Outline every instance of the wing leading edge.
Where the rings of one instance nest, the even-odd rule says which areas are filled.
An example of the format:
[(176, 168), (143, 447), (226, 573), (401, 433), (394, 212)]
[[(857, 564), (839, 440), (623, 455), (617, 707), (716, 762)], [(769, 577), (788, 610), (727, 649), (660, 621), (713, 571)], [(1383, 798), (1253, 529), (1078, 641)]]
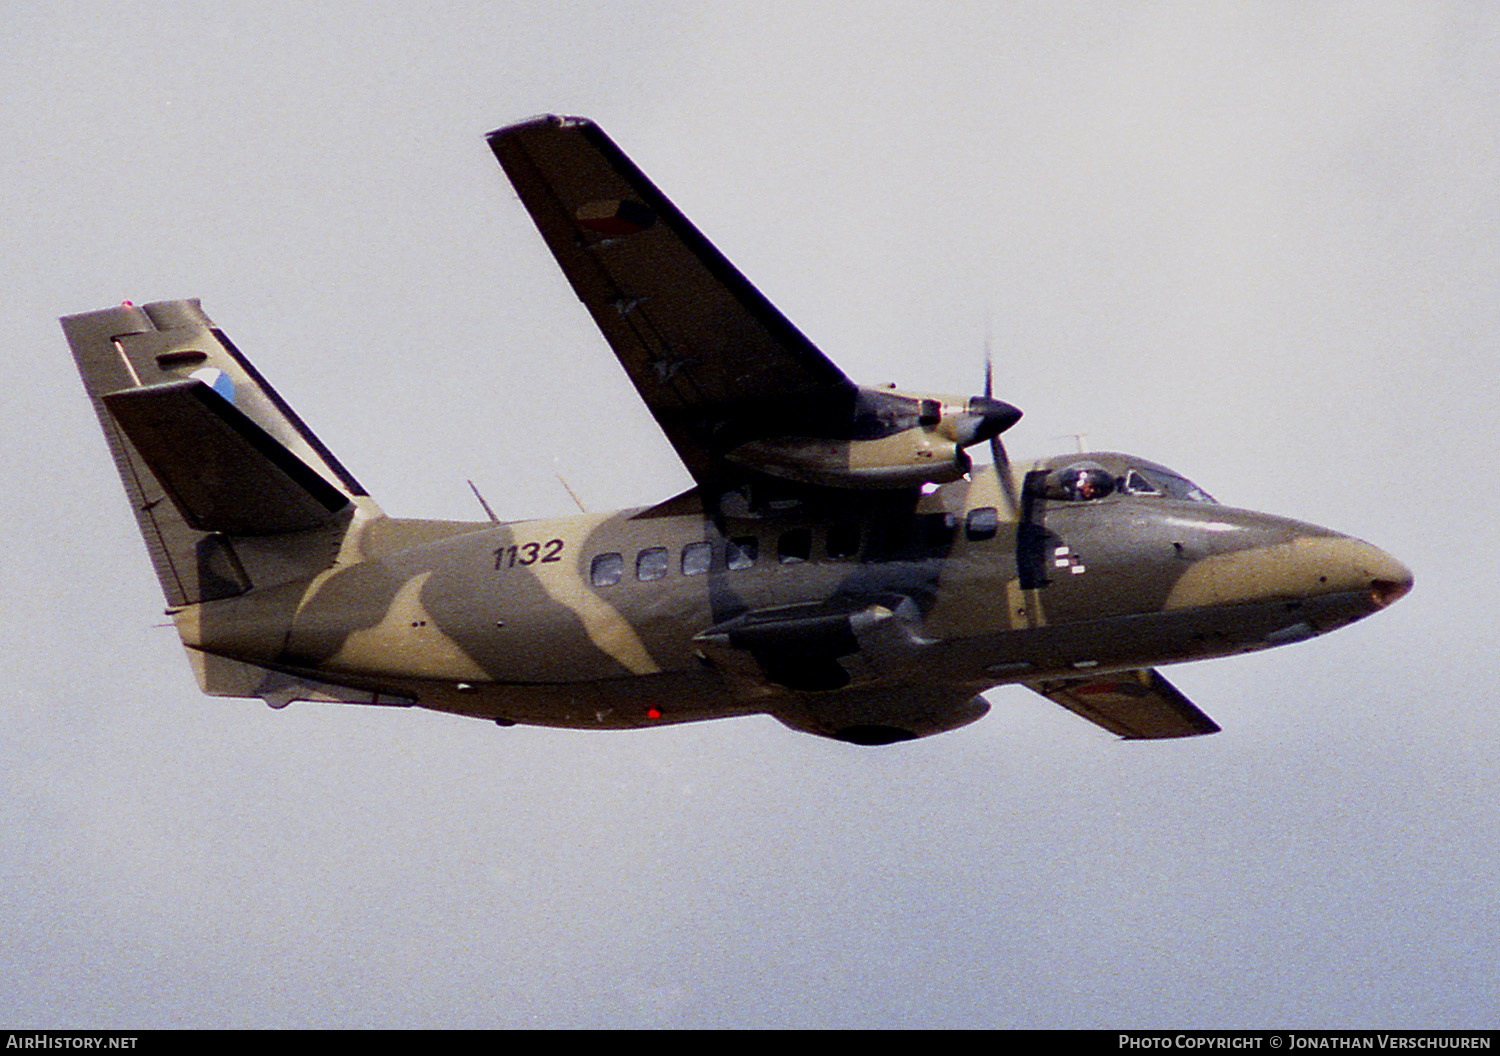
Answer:
[(1125, 739), (1162, 739), (1217, 733), (1221, 728), (1154, 669), (1139, 669), (1092, 677), (1027, 683), (1028, 687), (1083, 718)]
[(721, 457), (738, 444), (794, 431), (806, 435), (809, 423), (847, 421), (858, 392), (855, 385), (761, 294), (646, 177), (600, 129), (587, 119), (549, 115), (499, 129), (486, 138), (558, 263), (687, 468), (700, 485), (719, 486), (734, 471)]

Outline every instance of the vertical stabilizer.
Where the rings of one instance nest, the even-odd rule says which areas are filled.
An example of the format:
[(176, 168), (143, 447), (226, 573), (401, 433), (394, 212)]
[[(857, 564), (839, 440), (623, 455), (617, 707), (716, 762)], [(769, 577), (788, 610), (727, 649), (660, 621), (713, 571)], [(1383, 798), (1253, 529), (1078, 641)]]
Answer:
[(336, 561), (341, 540), (357, 512), (380, 514), (365, 492), (192, 299), (130, 305), (63, 318), (62, 325), (99, 418), (167, 600), (173, 608), (235, 596), (252, 589), (314, 574)]

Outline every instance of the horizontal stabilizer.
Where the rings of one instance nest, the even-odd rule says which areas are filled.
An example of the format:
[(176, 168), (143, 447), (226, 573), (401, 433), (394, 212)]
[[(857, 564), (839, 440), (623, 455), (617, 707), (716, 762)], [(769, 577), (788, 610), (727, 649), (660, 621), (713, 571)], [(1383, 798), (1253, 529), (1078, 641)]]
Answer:
[(324, 525), (351, 500), (201, 379), (186, 379), (108, 393), (101, 400), (190, 526), (197, 530), (239, 536), (255, 536), (307, 530)]
[(205, 694), (225, 697), (260, 698), (273, 708), (282, 708), (295, 701), (322, 703), (344, 703), (407, 707), (417, 704), (414, 697), (373, 690), (355, 688), (273, 670), (189, 648), (188, 655), (200, 687)]
[(1140, 669), (1085, 678), (1026, 683), (1030, 688), (1072, 712), (1126, 739), (1160, 739), (1192, 736), (1219, 732), (1220, 727), (1154, 669)]

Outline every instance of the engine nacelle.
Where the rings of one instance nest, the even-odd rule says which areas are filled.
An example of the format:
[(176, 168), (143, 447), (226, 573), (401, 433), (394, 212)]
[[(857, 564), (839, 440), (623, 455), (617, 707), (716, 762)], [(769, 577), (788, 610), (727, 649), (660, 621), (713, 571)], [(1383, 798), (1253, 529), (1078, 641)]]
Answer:
[(751, 439), (732, 447), (724, 456), (730, 462), (765, 475), (822, 486), (857, 489), (897, 489), (952, 482), (968, 474), (971, 463), (963, 448), (996, 437), (1022, 416), (1019, 409), (987, 396), (957, 397), (861, 387), (856, 392), (845, 423), (833, 424), (823, 436), (774, 435)]
[(970, 460), (958, 443), (930, 427), (916, 426), (876, 439), (842, 440), (801, 437), (779, 437), (748, 442), (728, 452), (726, 458), (731, 462), (767, 475), (818, 485), (855, 489), (916, 487), (927, 483), (938, 484), (959, 480), (970, 470)]

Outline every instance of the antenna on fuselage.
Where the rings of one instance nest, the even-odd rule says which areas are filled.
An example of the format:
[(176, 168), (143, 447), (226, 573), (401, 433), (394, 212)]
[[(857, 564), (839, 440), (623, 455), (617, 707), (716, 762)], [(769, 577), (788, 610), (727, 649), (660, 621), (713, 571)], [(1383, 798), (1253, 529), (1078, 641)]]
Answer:
[(492, 523), (499, 523), (499, 520), (472, 480), (468, 479), (466, 481)]
[(1086, 441), (1088, 434), (1080, 433), (1070, 433), (1068, 434), (1060, 434), (1053, 437), (1054, 441), (1066, 438), (1070, 438), (1074, 440), (1077, 454), (1084, 454), (1088, 452)]
[(588, 512), (586, 508), (574, 490), (559, 471), (554, 470), (554, 474), (560, 483), (570, 496), (581, 512), (586, 513)]

